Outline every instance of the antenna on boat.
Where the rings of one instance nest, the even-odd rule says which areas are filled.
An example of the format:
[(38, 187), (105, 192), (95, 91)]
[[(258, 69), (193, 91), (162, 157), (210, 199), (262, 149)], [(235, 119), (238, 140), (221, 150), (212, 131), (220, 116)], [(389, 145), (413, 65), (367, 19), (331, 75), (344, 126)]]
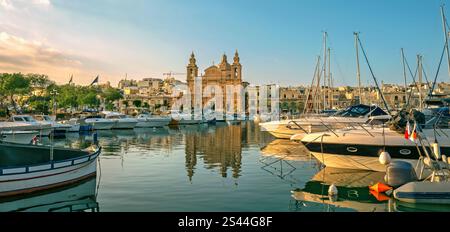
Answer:
[(359, 48), (358, 44), (359, 38), (359, 32), (354, 32), (355, 40), (356, 59), (357, 69), (357, 74), (358, 88), (359, 100), (359, 104), (360, 104), (364, 103), (362, 101), (361, 82), (360, 71), (359, 54)]

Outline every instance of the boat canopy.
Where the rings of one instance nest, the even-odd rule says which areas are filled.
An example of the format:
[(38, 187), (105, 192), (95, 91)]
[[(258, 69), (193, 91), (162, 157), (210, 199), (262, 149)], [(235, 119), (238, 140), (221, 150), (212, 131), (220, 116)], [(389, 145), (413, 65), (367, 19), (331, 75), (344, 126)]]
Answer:
[(386, 112), (379, 107), (374, 105), (371, 106), (362, 104), (357, 104), (359, 105), (355, 105), (351, 106), (344, 110), (340, 111), (333, 115), (333, 116), (344, 117), (363, 117), (367, 116), (367, 117), (384, 115), (388, 115)]

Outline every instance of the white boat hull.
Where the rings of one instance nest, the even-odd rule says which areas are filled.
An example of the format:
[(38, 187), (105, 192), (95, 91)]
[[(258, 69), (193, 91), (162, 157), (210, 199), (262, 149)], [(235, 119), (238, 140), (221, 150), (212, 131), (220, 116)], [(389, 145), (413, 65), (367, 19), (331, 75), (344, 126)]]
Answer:
[(0, 141), (12, 143), (26, 144), (30, 144), (34, 137), (39, 135), (39, 133), (37, 132), (30, 131), (16, 132), (12, 131), (14, 132), (2, 133), (0, 134), (1, 138), (0, 137)]
[[(79, 164), (71, 165), (70, 161), (61, 163), (55, 163), (55, 168), (49, 169), (50, 164), (43, 165), (34, 167), (30, 167), (29, 172), (24, 172), (26, 168), (16, 168), (15, 170), (7, 169), (2, 170), (3, 174), (0, 177), (0, 197), (16, 195), (27, 194), (48, 189), (62, 186), (77, 182), (86, 178), (96, 176), (97, 160), (98, 155), (93, 155), (90, 160), (83, 160), (88, 158), (87, 157), (82, 159)], [(40, 168), (46, 171), (39, 171)], [(65, 167), (64, 165), (70, 165)]]
[(123, 122), (120, 121), (116, 122), (112, 128), (113, 129), (131, 129), (135, 128), (135, 127), (137, 123), (138, 122)]
[(71, 133), (75, 132), (79, 132), (80, 130), (80, 124), (75, 124), (77, 125), (72, 125), (68, 130), (68, 132), (72, 132)]
[(450, 204), (450, 182), (410, 182), (398, 188), (394, 191), (394, 196), (397, 200), (409, 203), (418, 204)]
[[(349, 155), (340, 155), (324, 153), (320, 153), (312, 152), (311, 154), (320, 162), (327, 167), (334, 168), (346, 169), (359, 170), (363, 170), (381, 172), (386, 172), (386, 166), (380, 163), (378, 157), (353, 156)], [(409, 163), (413, 165), (414, 168), (417, 164), (417, 160), (405, 159), (392, 159), (395, 160), (404, 161)]]
[(91, 125), (94, 131), (95, 130), (109, 130), (113, 128), (114, 124), (114, 122), (88, 122), (85, 124)]
[(146, 128), (161, 127), (168, 126), (170, 122), (170, 119), (166, 120), (161, 120), (147, 121), (143, 121), (139, 122), (136, 124), (136, 128)]

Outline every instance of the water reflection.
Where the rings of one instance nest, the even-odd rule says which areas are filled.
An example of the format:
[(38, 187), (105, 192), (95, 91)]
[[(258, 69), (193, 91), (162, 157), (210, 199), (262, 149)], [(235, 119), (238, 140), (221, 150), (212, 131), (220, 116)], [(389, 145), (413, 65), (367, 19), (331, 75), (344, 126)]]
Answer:
[[(366, 212), (387, 211), (387, 202), (390, 198), (384, 198), (370, 194), (368, 186), (372, 185), (383, 180), (384, 173), (365, 171), (328, 168), (324, 168), (313, 177), (312, 180), (308, 181), (303, 189), (297, 189), (292, 192), (292, 197), (296, 200), (295, 205), (299, 211), (358, 211)], [(328, 197), (328, 189), (331, 184), (335, 184), (338, 190), (338, 194), (337, 198)]]
[(203, 160), (206, 169), (219, 169), (220, 175), (226, 179), (228, 170), (231, 169), (232, 177), (237, 179), (240, 175), (242, 163), (242, 160), (243, 129), (240, 125), (220, 126), (215, 126), (213, 131), (195, 131), (195, 133), (186, 133), (185, 156), (186, 154), (186, 168), (189, 179), (191, 182), (195, 173), (195, 169), (197, 164), (197, 155)]
[(0, 199), (0, 211), (3, 212), (84, 212), (86, 211), (99, 212), (99, 205), (96, 200), (96, 177), (94, 177), (84, 181), (65, 187), (30, 195), (11, 198), (4, 198)]

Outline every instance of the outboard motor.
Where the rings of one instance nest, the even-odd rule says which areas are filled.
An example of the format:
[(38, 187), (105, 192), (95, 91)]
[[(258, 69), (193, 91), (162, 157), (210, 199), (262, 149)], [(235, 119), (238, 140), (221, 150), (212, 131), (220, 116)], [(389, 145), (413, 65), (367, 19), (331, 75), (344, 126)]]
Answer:
[(410, 182), (416, 181), (418, 180), (415, 171), (413, 167), (410, 163), (402, 161), (392, 161), (388, 166), (386, 172), (386, 181), (388, 185), (393, 187), (395, 188), (403, 185)]

